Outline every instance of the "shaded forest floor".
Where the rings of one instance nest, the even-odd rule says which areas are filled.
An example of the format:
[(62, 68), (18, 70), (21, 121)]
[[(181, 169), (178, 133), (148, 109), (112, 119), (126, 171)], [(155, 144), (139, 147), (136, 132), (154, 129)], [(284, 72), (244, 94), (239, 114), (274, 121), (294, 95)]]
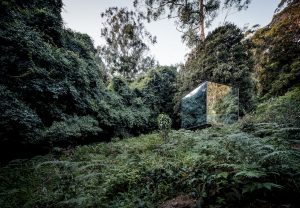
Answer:
[(54, 148), (51, 153), (45, 156), (37, 156), (29, 160), (16, 160), (11, 162), (6, 166), (0, 168), (0, 207), (195, 207), (299, 207), (300, 181), (300, 152), (295, 146), (295, 138), (299, 138), (300, 128), (283, 128), (273, 123), (262, 123), (253, 125), (218, 126), (196, 131), (188, 131), (184, 130), (172, 131), (167, 141), (162, 140), (157, 133), (121, 140), (117, 138), (111, 142), (82, 146), (69, 150), (58, 148)]

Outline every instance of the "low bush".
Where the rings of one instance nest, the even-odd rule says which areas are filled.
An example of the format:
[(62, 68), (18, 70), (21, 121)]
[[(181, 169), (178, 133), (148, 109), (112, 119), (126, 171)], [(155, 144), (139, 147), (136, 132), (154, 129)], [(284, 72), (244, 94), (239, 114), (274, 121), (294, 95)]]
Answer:
[(96, 119), (89, 116), (79, 117), (76, 116), (67, 120), (58, 122), (54, 122), (50, 127), (43, 130), (42, 130), (41, 134), (44, 143), (50, 143), (49, 146), (56, 145), (70, 144), (78, 142), (81, 140), (85, 140), (86, 138), (98, 135), (102, 130), (99, 126), (98, 122)]

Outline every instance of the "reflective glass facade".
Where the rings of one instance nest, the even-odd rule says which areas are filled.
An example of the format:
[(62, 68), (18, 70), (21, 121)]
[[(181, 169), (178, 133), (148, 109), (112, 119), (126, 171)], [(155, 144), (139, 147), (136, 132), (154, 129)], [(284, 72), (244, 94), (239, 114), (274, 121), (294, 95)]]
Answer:
[(181, 128), (191, 129), (199, 127), (204, 125), (211, 124), (232, 124), (238, 120), (239, 108), (239, 100), (238, 89), (236, 88), (225, 85), (207, 81), (203, 83), (184, 97), (182, 98), (181, 107)]

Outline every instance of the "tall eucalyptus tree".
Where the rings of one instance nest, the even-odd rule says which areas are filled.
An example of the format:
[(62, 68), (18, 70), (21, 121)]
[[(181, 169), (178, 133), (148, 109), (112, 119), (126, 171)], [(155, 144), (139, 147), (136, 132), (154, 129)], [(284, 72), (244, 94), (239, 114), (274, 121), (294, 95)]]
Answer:
[(156, 43), (156, 37), (151, 35), (145, 28), (144, 22), (145, 18), (143, 14), (128, 10), (127, 8), (123, 8), (111, 7), (101, 14), (101, 17), (104, 18), (103, 28), (101, 30), (101, 35), (105, 40), (105, 45), (100, 47), (100, 53), (104, 61), (104, 63), (111, 74), (118, 74), (128, 79), (133, 79), (138, 74), (152, 67), (155, 63), (154, 59), (146, 53), (150, 50), (147, 43), (153, 44)]
[(134, 0), (134, 6), (137, 8), (144, 8), (139, 5), (146, 5), (146, 10), (145, 12), (150, 20), (157, 20), (161, 17), (165, 15), (169, 18), (175, 18), (179, 29), (183, 31), (183, 40), (187, 42), (188, 45), (194, 45), (195, 42), (201, 41), (203, 42), (205, 38), (205, 27), (209, 27), (211, 23), (215, 18), (221, 8), (228, 8), (235, 7), (238, 11), (246, 8), (252, 0), (223, 0), (225, 1), (217, 0)]

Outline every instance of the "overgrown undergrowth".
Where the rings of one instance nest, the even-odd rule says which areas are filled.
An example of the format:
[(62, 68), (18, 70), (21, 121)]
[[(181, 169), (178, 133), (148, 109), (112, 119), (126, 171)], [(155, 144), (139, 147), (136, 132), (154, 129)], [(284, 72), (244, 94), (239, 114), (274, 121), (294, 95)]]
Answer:
[(251, 132), (245, 133), (234, 126), (214, 127), (194, 132), (181, 130), (172, 132), (168, 141), (164, 141), (155, 133), (138, 137), (121, 140), (115, 139), (113, 142), (82, 146), (69, 150), (55, 148), (50, 155), (36, 157), (30, 160), (16, 160), (0, 169), (0, 207), (157, 207), (165, 201), (180, 195), (187, 195), (196, 200), (195, 206), (204, 207), (256, 207), (260, 204), (271, 206), (284, 204), (296, 207), (299, 203), (298, 199), (300, 180), (300, 158), (298, 150), (293, 148), (288, 140), (281, 136), (300, 132), (296, 129), (283, 131), (273, 124), (257, 124)]

